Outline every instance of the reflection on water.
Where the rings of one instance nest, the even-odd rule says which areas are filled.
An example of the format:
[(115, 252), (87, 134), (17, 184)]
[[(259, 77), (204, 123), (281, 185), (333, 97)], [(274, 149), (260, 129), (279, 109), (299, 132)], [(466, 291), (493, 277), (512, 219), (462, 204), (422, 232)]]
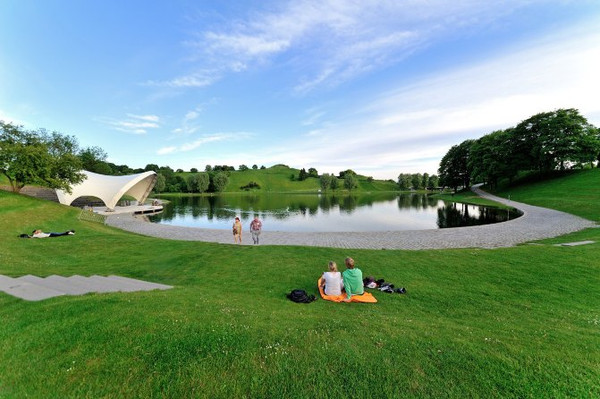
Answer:
[(355, 195), (307, 194), (281, 194), (200, 196), (168, 197), (169, 202), (161, 214), (149, 216), (150, 220), (157, 223), (215, 229), (230, 229), (235, 216), (240, 216), (245, 230), (256, 214), (263, 220), (263, 229), (271, 231), (304, 231), (308, 232), (379, 231), (417, 230), (456, 227), (495, 223), (518, 217), (518, 212), (442, 201), (423, 194), (378, 193)]

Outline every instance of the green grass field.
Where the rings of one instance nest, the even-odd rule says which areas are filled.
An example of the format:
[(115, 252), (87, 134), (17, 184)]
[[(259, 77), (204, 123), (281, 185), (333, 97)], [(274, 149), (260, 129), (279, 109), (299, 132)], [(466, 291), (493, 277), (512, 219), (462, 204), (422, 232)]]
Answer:
[[(28, 302), (0, 293), (0, 398), (176, 398), (185, 397), (214, 398), (446, 398), (600, 398), (600, 229), (590, 229), (566, 236), (511, 248), (420, 251), (376, 251), (300, 247), (242, 246), (160, 240), (119, 231), (97, 223), (79, 221), (77, 209), (0, 191), (0, 273), (14, 277), (24, 275), (117, 274), (176, 286), (173, 290), (58, 297), (38, 302)], [(294, 304), (284, 294), (297, 287), (316, 294), (316, 281), (330, 259), (342, 264), (345, 256), (352, 256), (363, 272), (407, 288), (407, 295), (375, 293), (379, 304), (338, 304), (321, 300), (309, 304)], [(510, 189), (511, 199), (537, 204), (550, 203), (554, 209), (577, 211), (593, 220), (600, 220), (600, 195), (597, 190), (598, 170), (580, 172), (559, 180)], [(17, 235), (38, 228), (50, 230), (76, 229), (77, 235), (43, 240), (18, 239)], [(552, 244), (592, 239), (594, 244), (570, 247)]]

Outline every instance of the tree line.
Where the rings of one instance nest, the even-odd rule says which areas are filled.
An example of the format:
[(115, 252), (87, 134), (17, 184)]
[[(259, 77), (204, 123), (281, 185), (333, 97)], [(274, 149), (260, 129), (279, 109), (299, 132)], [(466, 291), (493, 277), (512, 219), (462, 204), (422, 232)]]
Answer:
[(407, 174), (401, 173), (398, 177), (398, 182), (399, 189), (403, 191), (408, 190), (431, 190), (439, 188), (439, 179), (437, 175), (430, 175), (427, 173), (419, 173)]
[[(71, 186), (82, 182), (85, 177), (83, 170), (106, 175), (125, 175), (150, 171), (156, 172), (158, 176), (155, 191), (186, 192), (220, 192), (227, 186), (230, 171), (236, 169), (226, 165), (206, 166), (204, 173), (194, 173), (185, 179), (168, 166), (149, 164), (144, 168), (133, 169), (126, 165), (117, 165), (106, 161), (108, 155), (99, 147), (80, 148), (75, 137), (61, 134), (55, 131), (49, 132), (44, 129), (29, 130), (21, 126), (0, 121), (0, 171), (8, 180), (13, 192), (18, 192), (26, 185), (37, 185), (71, 192)], [(253, 169), (259, 168), (254, 164)], [(180, 168), (177, 172), (183, 172)]]
[(559, 109), (554, 111), (536, 114), (516, 125), (507, 129), (494, 131), (476, 140), (466, 140), (459, 144), (452, 146), (442, 159), (438, 170), (441, 185), (456, 190), (460, 187), (469, 187), (472, 182), (484, 182), (494, 189), (502, 178), (510, 182), (522, 172), (531, 172), (548, 173), (552, 171), (587, 167), (593, 167), (596, 161), (600, 167), (600, 131), (575, 109)]

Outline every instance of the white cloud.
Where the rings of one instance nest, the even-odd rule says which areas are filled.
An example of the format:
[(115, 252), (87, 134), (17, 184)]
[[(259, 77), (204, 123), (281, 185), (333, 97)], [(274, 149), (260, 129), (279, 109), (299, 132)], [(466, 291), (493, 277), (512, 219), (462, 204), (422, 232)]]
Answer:
[(151, 80), (145, 82), (144, 85), (148, 86), (152, 86), (176, 88), (203, 88), (211, 85), (221, 78), (221, 73), (216, 70), (206, 70), (204, 71), (191, 73), (187, 75), (181, 76), (168, 80), (161, 81)]
[(274, 61), (278, 57), (296, 71), (293, 80), (302, 71), (299, 81), (293, 83), (297, 92), (304, 93), (323, 85), (334, 86), (364, 73), (395, 63), (437, 39), (489, 28), (489, 24), (496, 23), (504, 17), (536, 3), (547, 3), (549, 0), (534, 0), (526, 2), (515, 0), (499, 2), (433, 0), (425, 2), (410, 0), (385, 1), (371, 0), (340, 1), (336, 0), (295, 0), (271, 5), (269, 11), (249, 13), (245, 19), (236, 19), (218, 29), (203, 32), (200, 39), (192, 45), (207, 57), (202, 57), (220, 70), (234, 72), (247, 69), (248, 64)]
[(119, 131), (131, 134), (142, 135), (147, 133), (149, 129), (156, 129), (160, 127), (160, 118), (155, 115), (143, 115), (127, 114), (128, 119), (121, 120), (110, 118), (98, 118), (99, 121), (107, 125), (113, 129)]
[(158, 116), (154, 115), (143, 115), (127, 114), (128, 117), (138, 120), (141, 120), (151, 122), (158, 123), (160, 119)]
[(288, 40), (271, 40), (264, 37), (239, 34), (228, 35), (226, 34), (218, 34), (211, 32), (205, 34), (205, 38), (209, 45), (211, 51), (216, 53), (227, 52), (242, 56), (255, 57), (262, 56), (266, 54), (277, 53), (282, 51), (288, 48), (290, 44)]
[(162, 148), (157, 151), (158, 155), (172, 154), (176, 153), (189, 152), (197, 149), (211, 143), (234, 140), (239, 141), (251, 137), (251, 134), (244, 132), (238, 132), (236, 133), (221, 133), (210, 135), (206, 135), (193, 141), (184, 143), (178, 146), (171, 146)]
[(158, 150), (157, 153), (159, 155), (163, 155), (170, 154), (176, 152), (177, 148), (178, 147), (172, 146), (168, 146), (170, 147), (164, 147)]

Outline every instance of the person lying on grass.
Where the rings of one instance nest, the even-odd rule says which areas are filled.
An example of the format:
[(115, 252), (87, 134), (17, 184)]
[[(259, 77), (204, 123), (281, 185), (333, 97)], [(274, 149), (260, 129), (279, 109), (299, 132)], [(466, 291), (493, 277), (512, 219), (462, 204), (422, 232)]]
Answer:
[(46, 233), (39, 229), (37, 229), (33, 231), (31, 235), (22, 234), (21, 237), (24, 238), (39, 238), (56, 237), (70, 235), (74, 235), (75, 231), (74, 230), (70, 230), (62, 233), (56, 233), (54, 232)]
[(352, 295), (362, 295), (364, 291), (362, 271), (354, 266), (354, 260), (348, 256), (345, 260), (345, 264), (347, 268), (342, 274), (344, 288), (347, 295), (343, 302), (350, 302)]

